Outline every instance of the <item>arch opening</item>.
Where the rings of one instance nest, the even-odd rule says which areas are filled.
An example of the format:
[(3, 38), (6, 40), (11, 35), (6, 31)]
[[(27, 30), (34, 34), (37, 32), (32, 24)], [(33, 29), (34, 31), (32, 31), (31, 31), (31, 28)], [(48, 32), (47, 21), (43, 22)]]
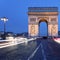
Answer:
[(48, 34), (48, 24), (47, 20), (43, 19), (44, 20), (40, 20), (39, 23), (39, 36), (41, 37), (45, 37), (46, 36), (47, 38)]

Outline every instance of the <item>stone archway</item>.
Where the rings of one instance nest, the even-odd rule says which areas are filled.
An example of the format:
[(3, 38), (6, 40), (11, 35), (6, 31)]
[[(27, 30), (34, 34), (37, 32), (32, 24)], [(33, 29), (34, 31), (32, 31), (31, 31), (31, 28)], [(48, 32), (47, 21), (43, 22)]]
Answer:
[(28, 14), (28, 32), (29, 36), (38, 36), (39, 32), (39, 24), (41, 21), (45, 21), (48, 25), (48, 36), (58, 36), (58, 8), (56, 7), (29, 7), (31, 8), (27, 8), (29, 9)]
[[(43, 18), (43, 19), (40, 20), (38, 26), (39, 24), (39, 36), (42, 36), (41, 33), (41, 26), (40, 28), (41, 24), (41, 23), (45, 23), (47, 28), (45, 30), (47, 30), (47, 32), (45, 31), (46, 35), (43, 36), (49, 36), (48, 35), (48, 21)], [(43, 28), (44, 28), (44, 27), (43, 26)], [(42, 31), (42, 33), (43, 33), (43, 32)]]

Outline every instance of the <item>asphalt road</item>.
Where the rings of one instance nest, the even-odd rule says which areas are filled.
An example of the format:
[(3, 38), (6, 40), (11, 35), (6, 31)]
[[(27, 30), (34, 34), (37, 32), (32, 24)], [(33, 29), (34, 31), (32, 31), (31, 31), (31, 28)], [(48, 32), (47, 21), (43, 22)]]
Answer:
[(1, 49), (0, 50), (0, 60), (60, 60), (60, 44), (59, 44), (54, 41), (50, 39), (37, 39), (36, 41), (32, 41), (28, 43), (24, 44), (26, 43), (22, 44), (21, 44), (9, 47)]

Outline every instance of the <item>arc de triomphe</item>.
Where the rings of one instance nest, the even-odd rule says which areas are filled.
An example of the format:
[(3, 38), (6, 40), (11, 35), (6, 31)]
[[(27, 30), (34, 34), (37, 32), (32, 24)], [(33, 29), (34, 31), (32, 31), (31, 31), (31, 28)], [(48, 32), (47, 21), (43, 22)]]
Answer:
[(47, 30), (48, 36), (58, 36), (58, 8), (56, 7), (29, 7), (28, 10), (28, 32), (29, 36), (39, 36), (39, 26), (40, 22), (46, 22), (47, 24), (48, 32)]

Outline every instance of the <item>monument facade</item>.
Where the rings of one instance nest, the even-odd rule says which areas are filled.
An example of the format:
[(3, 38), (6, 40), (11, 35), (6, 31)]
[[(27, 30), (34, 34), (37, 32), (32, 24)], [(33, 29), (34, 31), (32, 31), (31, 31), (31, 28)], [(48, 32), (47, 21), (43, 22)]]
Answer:
[(58, 8), (56, 7), (29, 7), (28, 10), (28, 32), (29, 36), (39, 36), (39, 24), (42, 22), (46, 22), (48, 30), (47, 32), (48, 34), (46, 35), (51, 36), (58, 36)]

